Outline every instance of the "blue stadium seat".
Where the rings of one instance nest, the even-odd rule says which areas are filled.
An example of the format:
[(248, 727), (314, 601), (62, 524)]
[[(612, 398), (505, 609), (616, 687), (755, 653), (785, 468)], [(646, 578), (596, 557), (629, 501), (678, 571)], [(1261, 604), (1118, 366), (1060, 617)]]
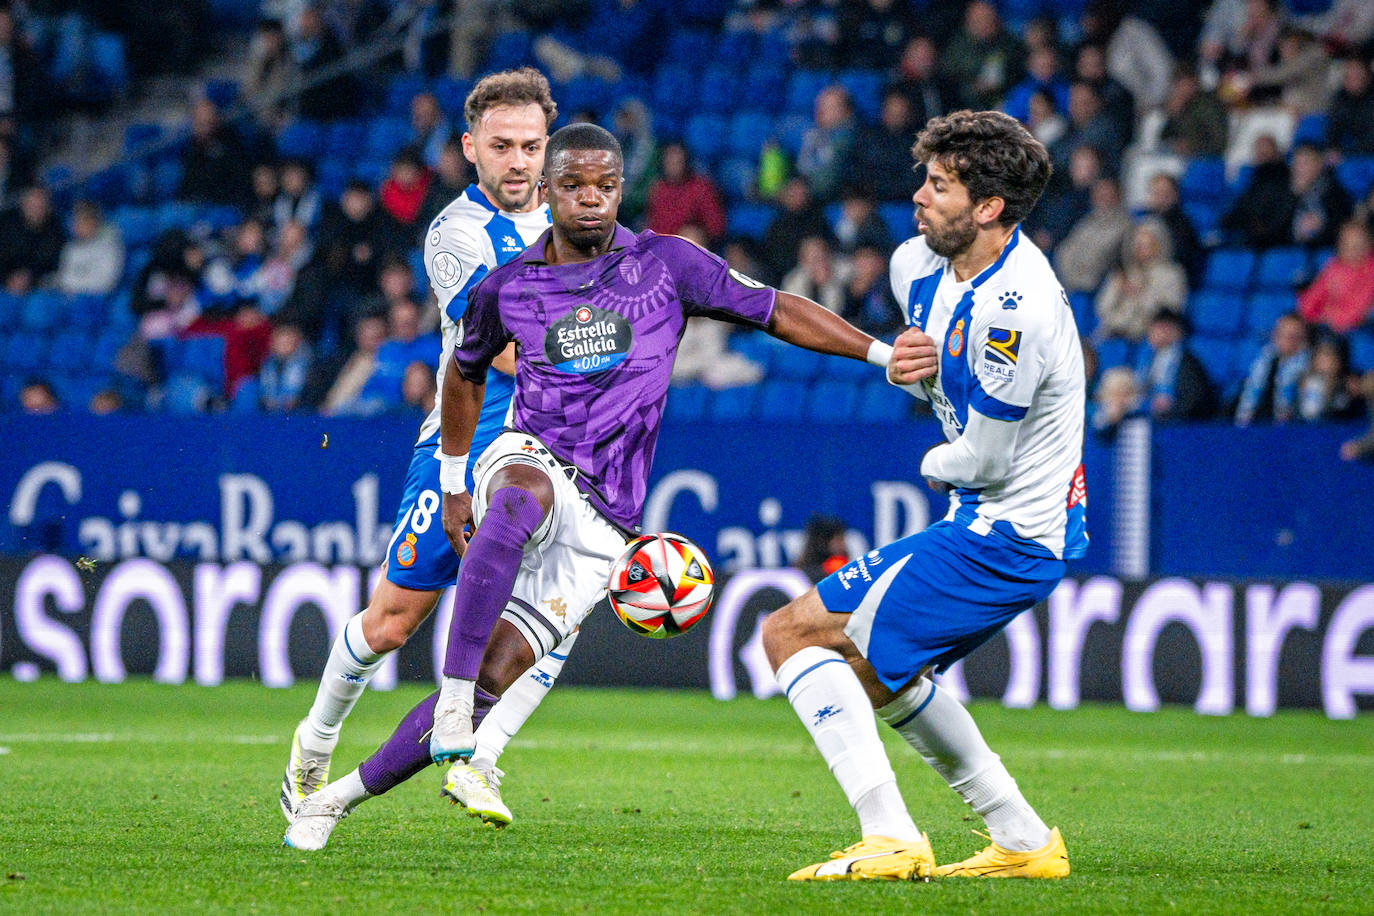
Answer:
[(727, 126), (726, 119), (720, 114), (698, 114), (692, 116), (687, 123), (683, 138), (692, 156), (700, 162), (713, 164), (726, 154)]
[(1082, 336), (1090, 336), (1096, 328), (1098, 319), (1095, 307), (1095, 294), (1088, 292), (1074, 292), (1068, 294), (1070, 307), (1075, 319), (1078, 332)]
[(737, 65), (721, 64), (712, 64), (699, 73), (696, 88), (696, 107), (698, 111), (726, 115), (734, 112), (737, 106), (737, 95), (741, 87), (740, 73)]
[(778, 379), (765, 379), (762, 383), (756, 413), (760, 419), (771, 421), (798, 421), (804, 418), (807, 405), (808, 386), (801, 382)]
[(452, 118), (461, 119), (465, 100), (472, 87), (472, 82), (461, 78), (445, 75), (436, 79), (431, 88), (435, 95), (442, 110)]
[(202, 413), (211, 395), (209, 387), (198, 377), (185, 373), (176, 373), (169, 378), (163, 389), (163, 410), (174, 415), (192, 415)]
[(128, 125), (125, 129), (123, 139), (123, 152), (126, 156), (140, 152), (145, 147), (149, 147), (159, 142), (163, 136), (163, 126), (154, 122), (135, 122)]
[(882, 71), (856, 69), (840, 72), (837, 81), (849, 92), (855, 109), (863, 120), (874, 122), (878, 121), (881, 105), (883, 88), (887, 77)]
[(1189, 345), (1195, 355), (1203, 365), (1212, 381), (1220, 388), (1225, 388), (1234, 378), (1233, 361), (1235, 346), (1231, 339), (1202, 336), (1195, 336), (1190, 341)]
[(761, 366), (766, 374), (769, 374), (778, 354), (785, 345), (761, 331), (751, 331), (747, 330), (732, 334), (729, 340), (729, 348)]
[(109, 98), (123, 91), (128, 86), (128, 72), (123, 38), (119, 34), (102, 32), (93, 35), (90, 45), (90, 58), (92, 74), (94, 81), (93, 91), (97, 98)]
[(821, 90), (833, 82), (831, 76), (824, 72), (804, 70), (795, 70), (789, 80), (786, 101), (786, 112), (805, 115), (809, 118), (813, 115), (815, 99)]
[(709, 416), (715, 420), (738, 421), (752, 418), (755, 398), (757, 391), (756, 386), (743, 386), (715, 391), (710, 399)]
[(767, 112), (755, 110), (741, 110), (734, 113), (730, 118), (728, 130), (728, 149), (732, 155), (749, 158), (756, 161), (764, 144), (773, 134), (772, 120)]
[(79, 331), (64, 331), (52, 340), (52, 348), (48, 353), (48, 365), (60, 372), (80, 372), (91, 367), (91, 353), (93, 342), (90, 336)]
[(791, 43), (783, 28), (778, 27), (756, 35), (754, 52), (756, 61), (767, 62), (784, 69), (791, 70)]
[(716, 174), (720, 188), (728, 200), (747, 200), (755, 195), (757, 171), (752, 160), (742, 157), (732, 157), (724, 160), (716, 167)]
[(916, 230), (914, 216), (914, 204), (908, 200), (899, 202), (889, 202), (880, 204), (878, 210), (879, 214), (887, 228), (889, 236), (894, 242), (899, 242), (916, 235)]
[(762, 203), (752, 203), (742, 202), (730, 207), (727, 220), (729, 234), (746, 236), (757, 241), (761, 239), (775, 217), (776, 211), (771, 205)]
[(367, 128), (365, 151), (370, 158), (381, 158), (389, 160), (407, 144), (411, 135), (411, 128), (408, 118), (393, 116), (380, 116), (373, 119)]
[(0, 291), (0, 331), (13, 330), (20, 325), (24, 300), (7, 292)]
[[(738, 96), (743, 105), (753, 107), (759, 107), (774, 103), (782, 96), (786, 88), (788, 74), (786, 67), (770, 60), (754, 59), (748, 71)], [(752, 59), (746, 56), (730, 56), (721, 59), (742, 61)]]
[(802, 381), (809, 381), (817, 376), (821, 370), (822, 355), (813, 351), (791, 346), (779, 348), (772, 370), (773, 374), (780, 378)]
[(1312, 143), (1324, 146), (1328, 125), (1328, 115), (1319, 112), (1307, 115), (1301, 118), (1296, 126), (1293, 140), (1293, 144), (1306, 143)]
[(8, 338), (3, 360), (4, 364), (12, 374), (26, 374), (36, 372), (46, 367), (49, 348), (47, 338), (42, 334), (26, 331), (19, 331)]
[(203, 88), (204, 96), (222, 110), (228, 109), (238, 101), (240, 93), (240, 85), (232, 79), (215, 78), (206, 80)]
[(65, 298), (56, 290), (36, 290), (28, 294), (24, 302), (21, 323), (26, 330), (37, 332), (48, 332), (57, 328), (67, 319)]
[[(753, 33), (746, 29), (725, 31), (716, 40), (714, 54), (716, 60), (737, 62), (752, 61), (757, 59), (758, 44)], [(763, 62), (771, 68), (777, 67), (775, 60), (770, 59)]]
[(356, 119), (342, 119), (329, 124), (327, 128), (327, 148), (324, 154), (328, 157), (340, 157), (346, 159), (354, 159), (362, 155), (366, 147), (368, 130), (366, 122)]
[(426, 89), (424, 78), (420, 74), (402, 73), (392, 77), (386, 91), (385, 109), (388, 114), (400, 117), (409, 117), (411, 102), (415, 96)]
[(327, 200), (334, 200), (341, 194), (345, 185), (352, 174), (351, 160), (337, 156), (331, 156), (318, 160), (316, 174), (316, 184), (322, 196)]
[(1097, 343), (1097, 349), (1099, 372), (1118, 366), (1132, 366), (1134, 362), (1135, 346), (1134, 342), (1118, 338), (1109, 338)]
[(1363, 199), (1374, 184), (1374, 156), (1352, 156), (1344, 159), (1336, 165), (1336, 177), (1355, 199)]
[(680, 29), (672, 30), (664, 58), (664, 62), (682, 65), (699, 71), (706, 63), (716, 58), (716, 43), (714, 34), (710, 31), (699, 29)]
[(696, 97), (696, 77), (693, 70), (681, 64), (665, 64), (657, 69), (651, 91), (651, 106), (657, 119), (660, 114), (675, 115), (684, 115), (694, 109)]
[(1198, 333), (1220, 337), (1234, 335), (1239, 329), (1246, 311), (1244, 299), (1238, 294), (1206, 290), (1201, 290), (1191, 295), (1188, 305), (1188, 313), (1194, 328)]
[(184, 173), (184, 164), (178, 159), (166, 159), (153, 166), (151, 173), (152, 196), (156, 199), (166, 199), (174, 197), (180, 188)]
[(302, 119), (286, 125), (276, 137), (277, 150), (281, 156), (313, 159), (326, 151), (326, 136), (323, 128), (318, 122)]
[(835, 356), (823, 355), (820, 359), (817, 377), (821, 382), (835, 381), (840, 382), (862, 383), (881, 375), (878, 369), (860, 361)]
[(1245, 325), (1246, 330), (1250, 336), (1258, 340), (1266, 340), (1279, 317), (1296, 309), (1296, 294), (1290, 291), (1286, 293), (1274, 292), (1263, 292), (1252, 295), (1248, 301)]
[(612, 108), (616, 92), (614, 85), (596, 77), (578, 77), (554, 89), (554, 95), (561, 111), (572, 112), (588, 110), (599, 115), (606, 113)]
[(806, 131), (811, 127), (811, 119), (809, 115), (790, 113), (779, 117), (774, 121), (773, 132), (783, 149), (794, 158), (800, 150)]
[(80, 331), (88, 338), (93, 339), (105, 324), (108, 308), (106, 297), (98, 294), (82, 294), (68, 297), (66, 303), (67, 327)]
[[(848, 379), (826, 379), (808, 387), (805, 416), (814, 421), (848, 422), (856, 411), (862, 384), (856, 381)], [(859, 365), (856, 361), (849, 360), (849, 362)]]
[(1208, 257), (1201, 288), (1220, 291), (1243, 292), (1248, 288), (1255, 261), (1255, 253), (1244, 249), (1218, 249)]
[(139, 248), (146, 245), (153, 240), (157, 233), (157, 227), (151, 210), (142, 207), (127, 206), (116, 209), (110, 216), (110, 221), (118, 230), (127, 248)]
[(102, 371), (110, 371), (114, 369), (115, 360), (120, 350), (129, 339), (129, 334), (118, 329), (106, 329), (95, 341), (90, 352), (90, 365), (92, 369), (98, 369)]
[(1216, 202), (1224, 198), (1226, 185), (1224, 160), (1218, 157), (1198, 157), (1190, 159), (1179, 181), (1180, 199), (1185, 202)]
[(674, 422), (696, 422), (706, 418), (710, 392), (705, 386), (698, 384), (676, 385), (670, 388), (666, 404), (666, 416)]
[(351, 177), (355, 177), (376, 188), (387, 176), (390, 170), (390, 162), (389, 157), (368, 157), (355, 162), (351, 170)]
[(425, 264), (423, 248), (417, 247), (411, 249), (406, 257), (414, 278), (415, 293), (422, 298), (426, 296), (429, 290), (430, 286)]
[(910, 417), (915, 399), (912, 396), (881, 379), (874, 379), (864, 384), (860, 392), (855, 415), (857, 419), (869, 422), (895, 422)]
[(1308, 255), (1304, 249), (1295, 247), (1269, 249), (1260, 256), (1255, 277), (1255, 286), (1258, 291), (1290, 291), (1300, 286), (1307, 277), (1308, 265)]
[(96, 393), (109, 387), (106, 375), (85, 372), (55, 374), (51, 379), (60, 402), (69, 409), (85, 410)]
[(695, 0), (689, 4), (682, 4), (680, 9), (675, 8), (675, 14), (680, 15), (685, 22), (718, 28), (722, 22), (736, 6), (735, 0)]
[(1223, 212), (1221, 204), (1213, 202), (1194, 202), (1182, 202), (1181, 207), (1186, 217), (1193, 225), (1200, 238), (1207, 241), (1218, 229)]
[(260, 412), (259, 398), (261, 389), (258, 379), (250, 376), (241, 381), (229, 404), (229, 413), (237, 415), (252, 415)]
[(1348, 336), (1351, 368), (1359, 372), (1367, 372), (1374, 369), (1374, 331), (1363, 328), (1352, 331)]
[(167, 351), (167, 367), (169, 372), (193, 375), (217, 389), (223, 385), (224, 375), (224, 356), (225, 342), (222, 337), (208, 336), (196, 336), (177, 341)]
[(535, 63), (532, 47), (533, 37), (531, 33), (523, 31), (510, 31), (496, 35), (489, 44), (485, 71), (501, 71)]

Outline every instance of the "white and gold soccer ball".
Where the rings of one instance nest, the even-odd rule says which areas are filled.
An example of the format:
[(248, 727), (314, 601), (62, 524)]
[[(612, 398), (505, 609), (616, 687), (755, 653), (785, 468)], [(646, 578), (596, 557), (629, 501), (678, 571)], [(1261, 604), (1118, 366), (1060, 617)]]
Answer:
[(623, 554), (612, 566), (608, 591), (610, 605), (617, 616), (632, 632), (651, 638), (667, 638), (681, 634), (703, 618), (710, 606), (714, 592), (713, 572), (702, 550), (688, 538), (671, 532), (639, 536), (630, 542)]

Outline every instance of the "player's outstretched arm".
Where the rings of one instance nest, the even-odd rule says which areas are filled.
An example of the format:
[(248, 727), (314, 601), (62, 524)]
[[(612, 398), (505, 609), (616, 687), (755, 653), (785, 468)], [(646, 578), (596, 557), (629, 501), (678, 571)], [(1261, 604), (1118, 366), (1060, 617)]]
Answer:
[(453, 549), (461, 556), (466, 550), (465, 527), (472, 521), (471, 494), (467, 492), (465, 479), (469, 452), (483, 401), (485, 384), (473, 382), (464, 377), (455, 360), (451, 360), (444, 375), (444, 387), (441, 403), (441, 437), (438, 457), (441, 462), (440, 484), (442, 491), (442, 521), (445, 533)]
[[(886, 367), (891, 349), (820, 305), (802, 296), (779, 291), (767, 330), (772, 336), (801, 347), (819, 352), (868, 361)], [(936, 370), (936, 352), (932, 343), (925, 354), (918, 353), (915, 346), (908, 355), (909, 366), (903, 373), (904, 383), (912, 383), (933, 376)]]

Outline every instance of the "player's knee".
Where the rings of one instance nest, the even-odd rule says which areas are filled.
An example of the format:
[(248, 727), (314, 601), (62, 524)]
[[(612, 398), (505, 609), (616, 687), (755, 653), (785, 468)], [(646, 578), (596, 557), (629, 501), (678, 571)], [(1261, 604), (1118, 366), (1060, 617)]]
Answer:
[(777, 658), (781, 661), (794, 652), (804, 644), (805, 628), (802, 624), (798, 601), (794, 600), (766, 617), (763, 623), (761, 635), (763, 647), (770, 658)]
[(531, 538), (543, 519), (545, 510), (532, 492), (519, 486), (506, 486), (495, 491), (492, 495), (482, 524), (478, 530), (481, 535), (512, 547), (522, 547)]

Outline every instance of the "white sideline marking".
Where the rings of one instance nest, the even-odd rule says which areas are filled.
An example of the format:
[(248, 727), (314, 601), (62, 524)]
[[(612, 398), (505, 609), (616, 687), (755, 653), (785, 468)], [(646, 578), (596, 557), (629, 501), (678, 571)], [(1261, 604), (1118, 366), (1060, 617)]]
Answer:
[(11, 753), (11, 749), (8, 747), (4, 747), (0, 746), (0, 756), (7, 755)]
[(109, 733), (50, 733), (32, 732), (26, 733), (0, 734), (0, 741), (15, 743), (97, 744), (120, 743), (147, 743), (152, 744), (175, 743), (203, 743), (208, 742), (244, 745), (265, 745), (290, 742), (281, 735), (225, 735), (211, 736), (189, 735), (167, 737)]

